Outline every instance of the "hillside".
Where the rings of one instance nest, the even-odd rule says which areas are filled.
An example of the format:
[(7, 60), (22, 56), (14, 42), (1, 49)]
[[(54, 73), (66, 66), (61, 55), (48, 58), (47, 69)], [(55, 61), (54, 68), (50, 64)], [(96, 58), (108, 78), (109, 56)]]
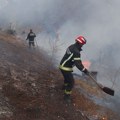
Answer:
[(49, 57), (46, 52), (39, 48), (33, 49), (29, 49), (26, 43), (21, 39), (11, 35), (5, 34), (7, 33), (0, 32), (0, 57), (1, 55), (0, 64), (0, 116), (0, 120), (102, 120), (103, 116), (105, 120), (120, 120), (119, 116), (111, 110), (99, 105), (95, 104), (90, 98), (91, 96), (95, 96), (97, 100), (106, 95), (102, 93), (95, 87), (91, 87), (86, 81), (82, 80), (76, 80), (75, 85), (72, 96), (73, 100), (73, 104), (66, 104), (63, 98), (63, 92), (61, 88), (63, 82), (62, 80), (63, 78), (58, 68), (55, 68)]

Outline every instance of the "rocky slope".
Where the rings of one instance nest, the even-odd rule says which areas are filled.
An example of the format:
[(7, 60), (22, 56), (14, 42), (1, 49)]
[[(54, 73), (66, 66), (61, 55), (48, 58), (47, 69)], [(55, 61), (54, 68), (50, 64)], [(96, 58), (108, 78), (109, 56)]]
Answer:
[(61, 89), (62, 83), (63, 83), (61, 74), (57, 68), (55, 68), (49, 57), (46, 52), (45, 52), (39, 48), (29, 49), (27, 45), (24, 41), (14, 36), (12, 36), (2, 32), (0, 32), (0, 57), (1, 55), (0, 62), (0, 120), (102, 120), (103, 118), (107, 120), (120, 120), (119, 116), (111, 110), (99, 105), (95, 104), (89, 97), (94, 96), (98, 99), (105, 96), (105, 95), (100, 92), (96, 87), (91, 87), (86, 81), (82, 80), (81, 81), (77, 80), (76, 81), (75, 87), (72, 94), (73, 102), (70, 104), (65, 103), (63, 99), (63, 92)]

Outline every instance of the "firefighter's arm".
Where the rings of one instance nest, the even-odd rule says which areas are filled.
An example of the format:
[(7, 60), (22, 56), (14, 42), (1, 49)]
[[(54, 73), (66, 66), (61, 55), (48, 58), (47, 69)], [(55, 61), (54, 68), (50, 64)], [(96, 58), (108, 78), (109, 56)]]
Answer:
[(74, 63), (79, 70), (83, 72), (87, 75), (89, 74), (89, 71), (83, 66), (80, 56), (81, 56), (79, 52), (80, 51), (75, 51), (74, 54)]
[(29, 35), (28, 33), (26, 40), (30, 39), (29, 38)]
[(75, 60), (74, 62), (76, 66), (79, 70), (83, 72), (87, 75), (89, 75), (89, 71), (84, 67), (81, 61), (82, 60)]
[(29, 37), (29, 34), (26, 39), (27, 41)]

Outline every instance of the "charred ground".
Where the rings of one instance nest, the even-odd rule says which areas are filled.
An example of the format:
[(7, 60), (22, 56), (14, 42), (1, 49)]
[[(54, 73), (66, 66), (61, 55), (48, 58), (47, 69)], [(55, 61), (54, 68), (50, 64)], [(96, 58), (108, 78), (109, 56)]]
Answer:
[(66, 104), (63, 99), (63, 92), (61, 88), (63, 82), (63, 78), (58, 68), (55, 68), (49, 57), (46, 52), (39, 48), (35, 49), (29, 49), (27, 45), (24, 41), (14, 36), (6, 34), (7, 33), (0, 32), (0, 57), (1, 55), (0, 64), (0, 107), (0, 119), (3, 120), (87, 120), (91, 119), (94, 120), (96, 116), (98, 120), (105, 116), (109, 120), (119, 120), (120, 118), (117, 114), (110, 110), (102, 106), (95, 104), (92, 100), (88, 98), (85, 94), (89, 92), (88, 97), (89, 95), (96, 96), (98, 99), (104, 96), (96, 87), (91, 87), (86, 81), (82, 80), (81, 81), (77, 80), (76, 81), (75, 87), (72, 94), (73, 102), (72, 104)]

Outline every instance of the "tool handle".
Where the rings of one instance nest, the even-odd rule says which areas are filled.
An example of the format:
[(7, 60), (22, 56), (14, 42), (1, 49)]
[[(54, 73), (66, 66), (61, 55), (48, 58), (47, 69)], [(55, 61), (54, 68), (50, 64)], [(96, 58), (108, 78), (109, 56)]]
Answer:
[(92, 82), (95, 82), (98, 87), (102, 89), (103, 87), (101, 84), (97, 83), (97, 82), (89, 72), (89, 77), (92, 78), (90, 79), (94, 81)]

